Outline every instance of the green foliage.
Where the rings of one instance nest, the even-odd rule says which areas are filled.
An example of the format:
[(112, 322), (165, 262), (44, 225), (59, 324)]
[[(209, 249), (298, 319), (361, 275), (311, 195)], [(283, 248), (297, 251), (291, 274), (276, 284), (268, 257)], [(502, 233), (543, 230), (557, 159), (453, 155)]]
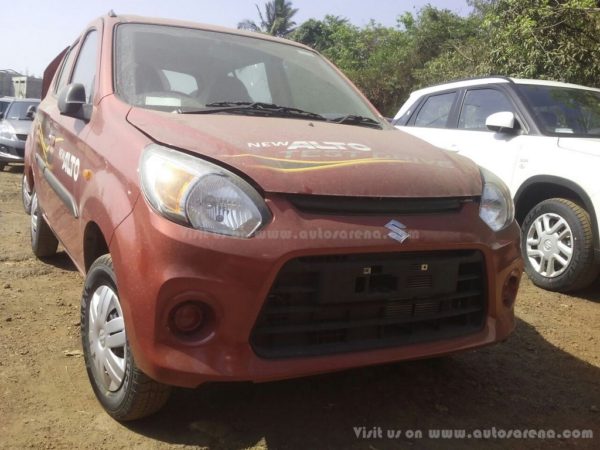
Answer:
[(474, 24), (447, 10), (441, 10), (428, 6), (420, 11), (416, 17), (409, 13), (399, 17), (397, 27), (385, 27), (373, 22), (363, 28), (358, 28), (342, 18), (334, 16), (328, 16), (322, 21), (311, 19), (300, 26), (290, 37), (321, 52), (339, 67), (365, 94), (382, 113), (392, 116), (417, 83), (415, 76), (425, 64), (473, 33)]
[(415, 14), (405, 13), (398, 17), (396, 27), (385, 27), (373, 22), (362, 28), (352, 25), (343, 17), (327, 16), (322, 20), (309, 19), (289, 34), (295, 24), (290, 20), (296, 12), (288, 1), (274, 0), (267, 3), (264, 16), (259, 10), (260, 26), (248, 21), (241, 23), (244, 27), (294, 39), (321, 52), (342, 70), (366, 95), (381, 112), (392, 116), (413, 89), (456, 79), (488, 75), (497, 75), (558, 80), (594, 86), (600, 86), (600, 0), (465, 0), (472, 10), (470, 16), (462, 17), (449, 11), (427, 6)]
[(503, 0), (496, 2), (485, 16), (482, 27), (489, 37), (489, 57), (481, 63), (486, 65), (492, 70), (515, 76), (560, 80), (582, 84), (597, 85), (600, 81), (600, 67), (595, 63), (600, 56), (599, 37), (600, 25), (596, 0)]
[(297, 13), (298, 9), (293, 8), (291, 1), (279, 0), (271, 0), (265, 4), (265, 10), (264, 15), (257, 4), (256, 7), (260, 21), (260, 25), (249, 19), (243, 21), (238, 24), (238, 29), (245, 29), (281, 37), (285, 37), (293, 31), (296, 23), (292, 21), (293, 16)]

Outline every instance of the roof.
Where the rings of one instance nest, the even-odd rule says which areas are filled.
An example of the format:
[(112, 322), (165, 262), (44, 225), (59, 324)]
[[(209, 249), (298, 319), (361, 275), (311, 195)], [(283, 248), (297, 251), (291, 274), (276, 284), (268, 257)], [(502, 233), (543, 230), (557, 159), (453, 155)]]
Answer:
[(114, 23), (134, 23), (162, 25), (179, 27), (231, 34), (256, 39), (260, 39), (294, 46), (314, 52), (316, 50), (297, 42), (282, 38), (276, 37), (266, 34), (243, 30), (207, 24), (171, 19), (146, 17), (134, 15), (120, 15), (116, 14), (113, 16), (109, 14), (103, 18)]
[(506, 84), (511, 83), (518, 84), (541, 85), (557, 87), (592, 90), (600, 92), (600, 89), (588, 87), (582, 85), (572, 84), (549, 80), (523, 79), (507, 77), (493, 76), (491, 77), (484, 77), (453, 81), (451, 82), (435, 85), (412, 92), (411, 95), (416, 97), (435, 92), (456, 88), (456, 89), (478, 85), (493, 84)]

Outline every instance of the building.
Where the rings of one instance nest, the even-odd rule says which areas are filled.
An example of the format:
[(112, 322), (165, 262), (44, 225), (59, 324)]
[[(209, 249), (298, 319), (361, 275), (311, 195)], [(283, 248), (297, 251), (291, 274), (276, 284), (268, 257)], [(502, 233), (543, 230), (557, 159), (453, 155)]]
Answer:
[(0, 70), (0, 97), (2, 96), (36, 98), (40, 98), (42, 87), (42, 80), (43, 79), (31, 76), (25, 76), (13, 70)]

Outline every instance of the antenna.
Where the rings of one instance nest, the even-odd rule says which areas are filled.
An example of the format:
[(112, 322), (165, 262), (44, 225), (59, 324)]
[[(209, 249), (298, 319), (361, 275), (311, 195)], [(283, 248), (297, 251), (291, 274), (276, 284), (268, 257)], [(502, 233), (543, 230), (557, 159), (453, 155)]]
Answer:
[(118, 17), (117, 16), (117, 15), (112, 8), (108, 13), (108, 16), (112, 18)]

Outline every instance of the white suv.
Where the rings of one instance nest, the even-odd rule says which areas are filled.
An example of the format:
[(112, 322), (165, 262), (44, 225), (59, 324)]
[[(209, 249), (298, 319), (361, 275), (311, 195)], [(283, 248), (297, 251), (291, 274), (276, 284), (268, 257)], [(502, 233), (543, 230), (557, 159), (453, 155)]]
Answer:
[(600, 89), (555, 82), (494, 77), (453, 82), (414, 91), (393, 120), (397, 128), (447, 150), (464, 155), (497, 174), (509, 186), (515, 202), (516, 217), (522, 228), (522, 249), (528, 275), (538, 286), (555, 291), (570, 291), (586, 287), (594, 281), (600, 272), (599, 217), (600, 211)]

